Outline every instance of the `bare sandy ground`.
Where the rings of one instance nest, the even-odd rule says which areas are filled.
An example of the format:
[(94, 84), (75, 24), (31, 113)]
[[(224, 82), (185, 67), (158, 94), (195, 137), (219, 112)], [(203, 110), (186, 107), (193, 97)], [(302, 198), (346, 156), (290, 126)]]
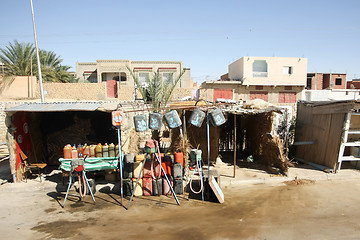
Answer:
[[(222, 188), (225, 194), (225, 203), (205, 202), (193, 199), (189, 199), (185, 196), (178, 196), (181, 204), (179, 207), (172, 196), (136, 197), (128, 211), (119, 204), (120, 196), (104, 185), (96, 194), (96, 204), (93, 203), (89, 195), (80, 202), (77, 194), (73, 189), (64, 209), (60, 205), (64, 199), (65, 187), (61, 184), (57, 184), (58, 179), (54, 176), (41, 183), (37, 179), (23, 183), (11, 184), (7, 183), (0, 186), (0, 227), (1, 239), (160, 239), (298, 239), (360, 239), (360, 183), (359, 179), (345, 180), (323, 180), (319, 181), (305, 180), (298, 180), (285, 183), (249, 185), (230, 185)], [(128, 200), (123, 201), (127, 204)]]

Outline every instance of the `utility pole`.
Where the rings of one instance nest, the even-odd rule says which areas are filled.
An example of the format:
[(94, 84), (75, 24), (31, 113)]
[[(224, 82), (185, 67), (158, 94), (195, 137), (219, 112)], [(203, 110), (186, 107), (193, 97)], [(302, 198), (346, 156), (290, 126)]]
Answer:
[(37, 39), (36, 29), (35, 22), (33, 6), (33, 4), (32, 0), (30, 0), (32, 13), (33, 26), (34, 30), (34, 35), (36, 51), (37, 59), (38, 68), (39, 76), (40, 89), (41, 99), (41, 103), (44, 103), (44, 95), (42, 81), (42, 76), (40, 62), (38, 46)]

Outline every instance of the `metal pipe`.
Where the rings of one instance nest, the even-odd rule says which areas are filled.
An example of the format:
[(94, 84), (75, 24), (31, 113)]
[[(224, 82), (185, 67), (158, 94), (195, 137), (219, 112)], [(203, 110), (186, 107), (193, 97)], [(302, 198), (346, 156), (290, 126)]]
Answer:
[[(207, 146), (208, 154), (208, 178), (207, 180), (209, 184), (210, 174), (210, 137), (209, 122), (209, 112), (207, 115), (207, 142), (208, 148)], [(208, 197), (209, 195), (209, 186), (208, 188)]]
[(40, 91), (41, 97), (41, 103), (45, 102), (44, 101), (44, 97), (42, 81), (42, 77), (40, 61), (38, 45), (37, 38), (36, 28), (35, 23), (34, 12), (33, 8), (33, 4), (32, 0), (30, 0), (32, 13), (33, 24), (34, 32), (35, 45), (36, 49), (37, 60), (39, 76)]
[(120, 175), (120, 187), (121, 201), (121, 205), (123, 205), (123, 184), (122, 167), (122, 156), (121, 139), (121, 135), (120, 126), (117, 127), (118, 132), (118, 136), (119, 152), (119, 165), (120, 171), (119, 169)]
[(236, 130), (237, 132), (236, 119), (236, 114), (234, 114), (234, 175), (233, 173), (235, 179), (236, 173), (236, 158), (237, 144), (236, 137), (237, 139)]

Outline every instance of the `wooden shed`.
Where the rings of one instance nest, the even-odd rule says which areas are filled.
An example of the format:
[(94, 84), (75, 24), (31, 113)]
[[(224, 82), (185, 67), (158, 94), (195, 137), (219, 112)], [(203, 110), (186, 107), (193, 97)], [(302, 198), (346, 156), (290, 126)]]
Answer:
[(336, 171), (340, 170), (342, 162), (347, 161), (359, 161), (360, 159), (358, 150), (360, 145), (360, 102), (352, 100), (350, 101), (337, 101), (309, 102), (299, 101), (297, 107), (297, 115), (295, 135), (295, 142), (301, 145), (296, 145), (295, 156), (296, 158), (321, 165)]

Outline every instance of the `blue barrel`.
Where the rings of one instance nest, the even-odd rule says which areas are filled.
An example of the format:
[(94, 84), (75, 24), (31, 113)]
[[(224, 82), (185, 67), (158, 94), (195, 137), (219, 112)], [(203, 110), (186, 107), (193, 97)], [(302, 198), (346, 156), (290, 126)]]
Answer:
[(147, 122), (147, 118), (145, 114), (141, 115), (138, 115), (134, 116), (134, 123), (136, 132), (142, 132), (148, 130)]
[(196, 108), (195, 108), (192, 113), (189, 119), (189, 123), (195, 126), (200, 127), (201, 127), (201, 126), (206, 115), (205, 112), (202, 111)]
[(164, 117), (170, 129), (171, 128), (175, 128), (180, 127), (182, 123), (179, 116), (177, 111), (175, 110), (171, 110), (173, 111), (170, 111), (164, 115)]
[(160, 113), (150, 113), (149, 116), (149, 128), (153, 130), (160, 130), (162, 126), (162, 114)]
[(222, 112), (219, 108), (214, 108), (216, 109), (211, 110), (209, 113), (210, 118), (212, 122), (212, 123), (215, 127), (218, 126), (222, 125), (226, 120)]

